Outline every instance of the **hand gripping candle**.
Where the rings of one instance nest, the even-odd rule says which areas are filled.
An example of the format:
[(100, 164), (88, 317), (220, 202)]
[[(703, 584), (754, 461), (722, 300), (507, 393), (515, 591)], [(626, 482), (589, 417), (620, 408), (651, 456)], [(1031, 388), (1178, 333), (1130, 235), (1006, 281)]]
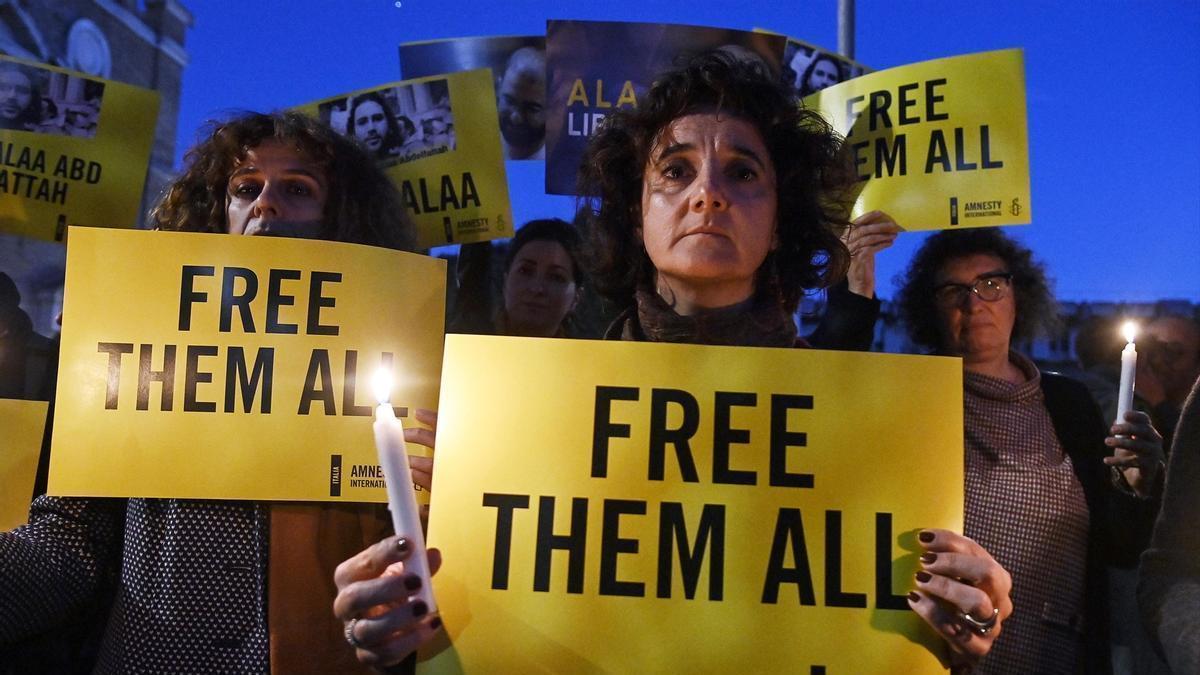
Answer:
[(1124, 324), (1122, 330), (1127, 343), (1121, 354), (1121, 375), (1118, 394), (1118, 401), (1116, 418), (1115, 423), (1125, 423), (1125, 413), (1132, 409), (1136, 372), (1137, 353), (1134, 342), (1137, 331), (1137, 326), (1134, 322), (1130, 321)]
[(416, 500), (402, 423), (396, 417), (390, 402), (392, 383), (390, 375), (386, 370), (381, 369), (376, 372), (373, 383), (376, 397), (380, 404), (375, 411), (374, 434), (379, 462), (383, 469), (389, 505), (395, 533), (407, 539), (412, 547), (411, 554), (404, 563), (405, 572), (418, 575), (423, 583), (415, 595), (427, 604), (430, 615), (437, 610), (433, 596), (425, 542), (419, 515), (419, 507)]

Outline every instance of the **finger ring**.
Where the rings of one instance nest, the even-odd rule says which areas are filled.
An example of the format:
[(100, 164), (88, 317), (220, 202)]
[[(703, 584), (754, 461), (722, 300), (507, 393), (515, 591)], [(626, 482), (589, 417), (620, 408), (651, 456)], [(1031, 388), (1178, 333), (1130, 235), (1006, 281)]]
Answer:
[(357, 649), (365, 648), (364, 645), (359, 642), (354, 633), (354, 629), (359, 618), (353, 618), (345, 623), (344, 632), (344, 637), (348, 644)]
[(991, 616), (985, 620), (976, 619), (970, 612), (962, 612), (959, 617), (969, 629), (979, 636), (984, 636), (990, 633), (993, 629), (998, 621), (999, 609), (995, 607)]

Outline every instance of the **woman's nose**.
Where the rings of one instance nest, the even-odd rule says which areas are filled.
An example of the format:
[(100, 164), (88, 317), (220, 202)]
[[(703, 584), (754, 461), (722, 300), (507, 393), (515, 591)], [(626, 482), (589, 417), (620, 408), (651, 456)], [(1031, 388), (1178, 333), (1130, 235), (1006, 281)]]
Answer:
[(722, 175), (713, 168), (705, 166), (701, 169), (694, 184), (695, 190), (691, 200), (691, 209), (698, 213), (714, 211), (723, 211), (728, 208), (729, 203)]
[(262, 190), (256, 198), (253, 204), (253, 216), (263, 219), (275, 219), (282, 217), (281, 208), (281, 202), (278, 198), (276, 188), (269, 184), (264, 186)]

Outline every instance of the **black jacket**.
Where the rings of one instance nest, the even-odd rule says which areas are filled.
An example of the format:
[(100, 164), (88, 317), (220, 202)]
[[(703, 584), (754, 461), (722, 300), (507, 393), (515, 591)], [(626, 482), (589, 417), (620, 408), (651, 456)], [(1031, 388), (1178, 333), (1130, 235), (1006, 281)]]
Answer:
[(1102, 461), (1110, 453), (1104, 443), (1107, 427), (1085, 385), (1059, 374), (1042, 372), (1041, 383), (1045, 403), (1061, 445), (1072, 461), (1074, 472), (1083, 489), (1089, 510), (1090, 522), (1085, 590), (1085, 628), (1083, 649), (1086, 673), (1111, 673), (1108, 592), (1106, 566), (1111, 565), (1128, 568), (1136, 567), (1139, 554), (1146, 548), (1160, 500), (1139, 498), (1114, 486), (1112, 469)]

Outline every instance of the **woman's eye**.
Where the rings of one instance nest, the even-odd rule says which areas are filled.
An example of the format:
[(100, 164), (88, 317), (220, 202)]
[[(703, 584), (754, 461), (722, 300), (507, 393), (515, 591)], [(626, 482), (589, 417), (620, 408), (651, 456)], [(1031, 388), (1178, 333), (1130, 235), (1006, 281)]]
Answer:
[(752, 168), (745, 165), (737, 165), (730, 171), (733, 177), (740, 181), (751, 181), (758, 177), (758, 173)]
[(313, 192), (312, 188), (306, 184), (301, 182), (294, 182), (287, 185), (287, 193), (292, 195), (303, 196), (311, 195)]
[(682, 178), (686, 175), (686, 167), (681, 164), (670, 164), (662, 170), (662, 177), (674, 180)]
[(235, 195), (241, 197), (256, 197), (261, 191), (261, 185), (252, 181), (245, 181), (234, 185), (231, 191)]

